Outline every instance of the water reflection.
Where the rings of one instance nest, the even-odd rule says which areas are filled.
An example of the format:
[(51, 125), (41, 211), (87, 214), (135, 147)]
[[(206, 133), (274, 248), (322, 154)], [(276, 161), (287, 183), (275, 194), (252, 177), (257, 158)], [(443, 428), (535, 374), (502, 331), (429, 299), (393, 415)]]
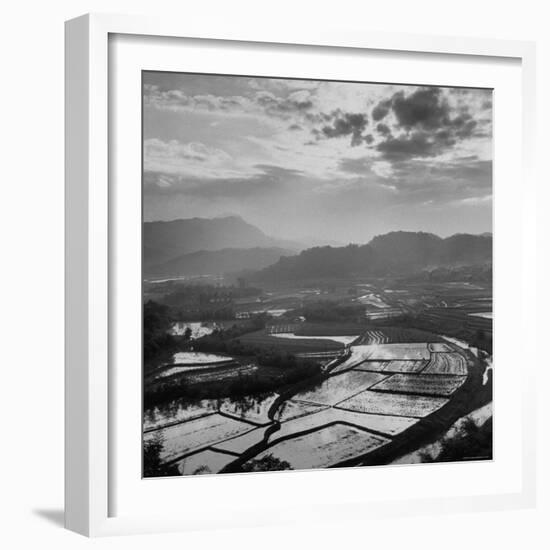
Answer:
[(214, 322), (186, 322), (178, 321), (172, 325), (171, 331), (174, 336), (183, 336), (187, 335), (193, 340), (210, 334), (220, 327)]
[(145, 410), (143, 422), (145, 431), (151, 431), (218, 412), (260, 425), (270, 422), (269, 411), (279, 394), (275, 393), (267, 393), (256, 396), (226, 397), (227, 398), (191, 400), (187, 398), (176, 399)]

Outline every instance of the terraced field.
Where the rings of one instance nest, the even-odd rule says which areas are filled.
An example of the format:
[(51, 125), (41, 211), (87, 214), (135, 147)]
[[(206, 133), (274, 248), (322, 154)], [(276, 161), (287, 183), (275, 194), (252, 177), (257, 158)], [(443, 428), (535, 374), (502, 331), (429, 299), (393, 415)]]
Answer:
[(217, 367), (211, 370), (206, 370), (193, 371), (186, 375), (186, 382), (189, 384), (197, 384), (206, 383), (210, 381), (233, 380), (238, 376), (250, 375), (258, 370), (258, 366), (252, 363), (250, 364), (242, 365), (236, 362), (234, 362), (226, 366)]
[(389, 361), (367, 361), (359, 365), (357, 369), (362, 370), (388, 373), (417, 373), (423, 370), (428, 364), (428, 360), (393, 360)]
[(189, 456), (177, 462), (176, 463), (182, 475), (202, 475), (215, 473), (231, 462), (233, 458), (231, 455), (213, 450), (208, 449)]
[(180, 352), (173, 355), (171, 364), (168, 364), (157, 369), (153, 375), (155, 379), (166, 378), (178, 374), (194, 372), (202, 370), (209, 371), (219, 368), (235, 366), (238, 364), (230, 357), (205, 353), (189, 352)]
[(292, 399), (286, 399), (277, 410), (275, 414), (275, 419), (279, 422), (285, 422), (289, 420), (293, 420), (310, 414), (317, 413), (329, 407), (327, 406), (306, 402), (302, 402)]
[(430, 359), (430, 352), (427, 343), (399, 343), (395, 344), (385, 344), (369, 346), (367, 359), (372, 360), (390, 361), (393, 360), (411, 360), (418, 361)]
[(176, 424), (211, 414), (217, 413), (218, 408), (218, 404), (216, 400), (210, 399), (204, 399), (194, 403), (188, 403), (183, 400), (172, 401), (168, 407), (153, 407), (147, 410), (144, 416), (144, 422), (143, 427), (145, 432), (169, 426), (169, 425)]
[(377, 391), (383, 391), (395, 393), (443, 396), (447, 397), (453, 394), (465, 381), (465, 377), (459, 376), (451, 376), (424, 374), (415, 375), (405, 374), (395, 374), (372, 386)]
[(292, 469), (323, 468), (330, 467), (354, 457), (359, 449), (363, 452), (368, 452), (388, 443), (388, 439), (381, 436), (375, 435), (354, 427), (341, 424), (334, 425), (325, 427), (310, 433), (277, 443), (264, 452), (259, 454), (257, 459), (261, 459), (267, 456), (271, 456), (277, 459), (288, 463)]
[(337, 406), (343, 409), (364, 413), (375, 414), (387, 414), (397, 416), (402, 416), (416, 418), (422, 418), (434, 412), (448, 402), (446, 398), (420, 396), (397, 393), (385, 393), (366, 390), (339, 403)]
[(292, 353), (303, 353), (335, 351), (339, 351), (344, 349), (344, 344), (331, 339), (317, 338), (292, 338), (278, 337), (265, 329), (243, 335), (238, 339), (244, 344), (268, 349), (276, 348), (280, 351)]
[(274, 404), (275, 400), (279, 397), (275, 392), (267, 395), (252, 399), (246, 397), (233, 401), (228, 399), (224, 400), (219, 407), (220, 412), (232, 417), (246, 421), (253, 422), (259, 424), (270, 424), (270, 419), (268, 415), (270, 407)]
[[(213, 414), (184, 422), (162, 429), (161, 433), (163, 442), (163, 447), (159, 457), (165, 462), (170, 462), (179, 457), (183, 457), (203, 448), (207, 448), (216, 443), (235, 437), (253, 429), (253, 425), (216, 414)], [(147, 432), (143, 438), (146, 443), (154, 438), (157, 432)]]
[(420, 343), (431, 342), (436, 343), (442, 341), (440, 337), (432, 333), (421, 330), (409, 328), (389, 327), (382, 327), (365, 331), (360, 339), (354, 343), (370, 345), (374, 344), (399, 343)]
[(433, 338), (434, 341), (389, 343), (355, 344), (327, 364), (324, 374), (314, 382), (300, 382), (282, 392), (232, 401), (228, 399), (218, 401), (206, 400), (184, 407), (181, 403), (169, 413), (156, 409), (148, 412), (144, 420), (145, 442), (157, 437), (162, 443), (161, 461), (176, 464), (183, 475), (223, 472), (235, 472), (259, 464), (267, 458), (283, 461), (293, 469), (337, 466), (358, 463), (371, 455), (382, 456), (413, 433), (421, 432), (436, 423), (437, 416), (446, 417), (453, 414), (440, 411), (452, 411), (455, 396), (460, 394), (470, 378), (470, 368), (476, 360), (454, 344)]
[(278, 333), (270, 335), (274, 338), (280, 338), (288, 340), (298, 340), (302, 341), (307, 340), (322, 340), (332, 342), (336, 342), (342, 344), (346, 346), (352, 343), (358, 339), (359, 335), (347, 336), (310, 336), (298, 335), (294, 333)]
[(431, 359), (428, 365), (424, 371), (427, 374), (456, 375), (459, 376), (465, 376), (467, 373), (467, 364), (466, 360), (462, 354), (455, 352), (451, 353), (432, 353)]
[(356, 393), (371, 386), (384, 379), (384, 375), (376, 373), (350, 370), (339, 375), (330, 377), (325, 380), (317, 388), (296, 394), (292, 399), (322, 405), (333, 405), (352, 393)]
[(314, 429), (340, 422), (348, 425), (352, 425), (374, 433), (378, 433), (387, 436), (394, 436), (402, 432), (417, 422), (417, 419), (413, 417), (408, 418), (401, 416), (384, 415), (374, 414), (365, 414), (341, 409), (334, 407), (325, 407), (315, 413), (306, 414), (290, 421), (286, 421), (282, 423), (279, 430), (269, 434), (268, 439), (269, 443), (272, 444), (277, 441), (290, 437), (294, 434), (308, 432)]
[(367, 330), (363, 335), (361, 341), (362, 344), (372, 345), (375, 344), (383, 344), (389, 342), (389, 338), (383, 331), (379, 330)]
[(430, 343), (428, 346), (430, 352), (435, 353), (448, 353), (453, 351), (452, 347), (445, 343)]

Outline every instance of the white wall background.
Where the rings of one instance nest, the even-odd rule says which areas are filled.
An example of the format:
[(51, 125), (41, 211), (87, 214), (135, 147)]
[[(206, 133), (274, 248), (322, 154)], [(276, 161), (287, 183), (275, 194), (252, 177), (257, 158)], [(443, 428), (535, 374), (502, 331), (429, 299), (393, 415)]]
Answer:
[[(538, 41), (538, 113), (539, 245), (541, 254), (538, 273), (532, 276), (546, 285), (550, 277), (548, 259), (550, 227), (546, 212), (550, 197), (547, 163), (550, 85), (550, 18), (542, 1), (528, 0), (517, 2), (466, 0), (447, 2), (440, 0), (394, 0), (390, 2), (338, 0), (330, 2), (287, 0), (266, 1), (212, 0), (203, 2), (123, 0), (60, 0), (53, 2), (22, 0), (4, 5), (0, 21), (1, 58), (0, 113), (1, 170), (0, 175), (0, 320), (1, 364), (0, 397), (2, 432), (0, 459), (0, 540), (3, 548), (38, 547), (79, 548), (92, 544), (104, 548), (148, 548), (151, 544), (209, 548), (334, 548), (379, 546), (386, 548), (544, 548), (549, 544), (550, 495), (548, 421), (550, 414), (544, 390), (550, 382), (550, 361), (544, 347), (548, 315), (541, 313), (550, 306), (547, 289), (539, 289), (540, 311), (538, 329), (540, 344), (539, 385), (539, 509), (506, 513), (377, 521), (289, 528), (121, 538), (90, 541), (61, 529), (63, 498), (63, 162), (63, 20), (91, 11), (148, 14), (172, 14), (183, 19), (214, 20), (234, 26), (257, 19), (269, 20), (273, 26), (317, 26), (534, 40)], [(536, 341), (535, 320), (532, 335), (522, 335)]]

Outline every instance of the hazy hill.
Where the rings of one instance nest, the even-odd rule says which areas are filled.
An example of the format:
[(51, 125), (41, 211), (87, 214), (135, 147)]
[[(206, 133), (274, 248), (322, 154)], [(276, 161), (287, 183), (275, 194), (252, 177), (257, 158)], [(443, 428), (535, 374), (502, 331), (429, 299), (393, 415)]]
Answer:
[(439, 237), (433, 234), (421, 232), (410, 232), (398, 231), (374, 237), (368, 245), (373, 250), (373, 256), (372, 260), (374, 264), (383, 268), (390, 270), (394, 268), (398, 269), (403, 266), (410, 268), (419, 268), (434, 263), (440, 263), (443, 252), (443, 240)]
[(463, 263), (471, 264), (475, 263), (492, 262), (492, 234), (475, 235), (467, 234), (456, 234), (444, 240), (445, 246), (445, 261), (452, 264)]
[(216, 251), (201, 251), (183, 255), (164, 263), (149, 267), (146, 275), (153, 276), (186, 276), (231, 273), (247, 270), (259, 270), (275, 263), (283, 256), (291, 256), (296, 253), (291, 250), (276, 247), (266, 248), (255, 247), (246, 249), (234, 248), (228, 248)]
[(261, 280), (288, 280), (361, 274), (377, 276), (412, 273), (419, 270), (445, 266), (454, 266), (488, 264), (492, 263), (492, 236), (462, 234), (443, 239), (434, 234), (398, 231), (375, 237), (366, 245), (349, 245), (345, 247), (320, 247), (308, 249), (293, 257), (282, 258), (275, 264), (264, 269), (255, 276)]
[(183, 219), (164, 222), (160, 221), (143, 223), (143, 233), (144, 267), (146, 271), (153, 266), (175, 259), (183, 255), (201, 251), (212, 251), (230, 248), (271, 248), (276, 247), (294, 250), (301, 248), (297, 244), (273, 238), (265, 234), (258, 228), (246, 222), (236, 215), (227, 217), (211, 219), (201, 218)]

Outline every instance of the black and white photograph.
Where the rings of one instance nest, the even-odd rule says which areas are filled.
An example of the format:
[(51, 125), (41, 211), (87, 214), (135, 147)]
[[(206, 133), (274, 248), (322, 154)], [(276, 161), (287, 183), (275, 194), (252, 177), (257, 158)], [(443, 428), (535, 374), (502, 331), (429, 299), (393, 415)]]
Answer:
[(143, 478), (413, 464), (493, 460), (493, 90), (408, 83), (302, 80), (288, 78), (142, 71), (142, 272)]

